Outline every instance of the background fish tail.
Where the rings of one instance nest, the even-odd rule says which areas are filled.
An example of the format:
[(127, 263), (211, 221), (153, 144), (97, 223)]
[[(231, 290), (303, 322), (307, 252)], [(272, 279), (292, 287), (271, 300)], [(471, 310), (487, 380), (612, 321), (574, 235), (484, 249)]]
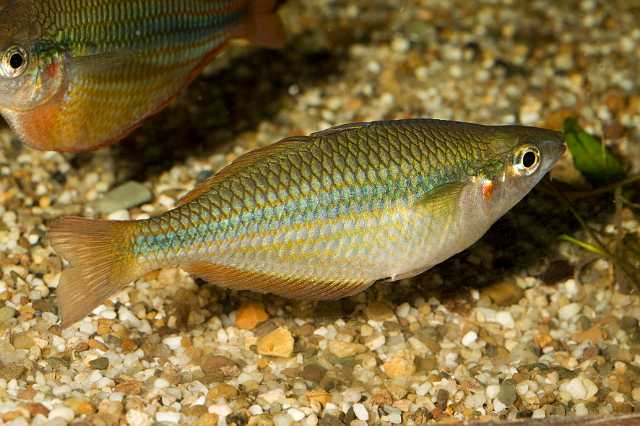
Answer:
[(127, 256), (127, 252), (123, 250), (126, 240), (127, 231), (135, 223), (84, 219), (76, 217), (67, 217), (54, 222), (50, 227), (49, 238), (55, 250), (71, 263), (71, 267), (63, 271), (57, 291), (58, 302), (63, 328), (79, 320), (135, 279), (145, 272), (132, 256)]
[(283, 47), (285, 40), (285, 32), (281, 21), (276, 12), (279, 0), (248, 0), (249, 17), (238, 29), (237, 34), (238, 37), (247, 39), (253, 43), (266, 47), (275, 48), (279, 48)]

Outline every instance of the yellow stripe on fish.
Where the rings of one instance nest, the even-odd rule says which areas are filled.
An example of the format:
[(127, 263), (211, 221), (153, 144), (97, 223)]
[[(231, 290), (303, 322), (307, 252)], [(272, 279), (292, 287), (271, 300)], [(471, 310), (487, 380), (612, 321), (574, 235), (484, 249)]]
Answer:
[(0, 11), (0, 111), (15, 131), (27, 145), (43, 150), (78, 151), (97, 148), (120, 140), (133, 130), (146, 118), (160, 110), (199, 74), (202, 68), (217, 55), (231, 37), (244, 37), (263, 45), (275, 47), (284, 42), (281, 25), (273, 10), (277, 0), (92, 0), (24, 0), (11, 3)]
[[(175, 265), (218, 285), (311, 300), (333, 299), (353, 295), (379, 280), (393, 280), (416, 275), (468, 247), (536, 185), (564, 151), (563, 136), (555, 131), (520, 126), (489, 126), (438, 120), (403, 120), (397, 121), (349, 124), (308, 136), (289, 138), (268, 147), (245, 154), (188, 194), (175, 209), (148, 220), (117, 222), (64, 217), (51, 225), (50, 240), (55, 250), (72, 264), (64, 272), (57, 290), (64, 326), (74, 323), (133, 280), (150, 271)], [(487, 183), (491, 182), (491, 196), (487, 196)]]

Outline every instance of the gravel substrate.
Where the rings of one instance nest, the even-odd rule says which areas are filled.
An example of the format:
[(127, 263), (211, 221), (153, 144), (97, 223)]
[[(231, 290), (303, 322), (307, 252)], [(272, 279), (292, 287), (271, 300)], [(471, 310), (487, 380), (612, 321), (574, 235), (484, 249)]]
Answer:
[[(637, 173), (640, 163), (640, 27), (640, 7), (633, 1), (314, 0), (289, 2), (281, 9), (291, 36), (287, 49), (269, 52), (239, 44), (230, 49), (168, 109), (118, 146), (79, 156), (36, 152), (23, 148), (6, 127), (0, 133), (0, 424), (67, 424), (328, 425), (405, 424), (620, 414), (640, 411), (640, 296), (617, 291), (610, 265), (556, 239), (562, 232), (585, 238), (571, 218), (550, 195), (536, 191), (470, 250), (413, 281), (377, 284), (363, 294), (337, 302), (313, 304), (248, 293), (229, 292), (193, 279), (181, 270), (165, 269), (148, 275), (82, 321), (65, 330), (59, 329), (55, 296), (62, 263), (46, 242), (47, 221), (64, 214), (121, 219), (148, 217), (171, 208), (185, 191), (242, 153), (292, 134), (303, 134), (345, 122), (411, 117), (431, 117), (490, 123), (524, 123), (559, 129), (565, 117), (577, 115), (588, 129), (601, 134)], [(604, 233), (615, 237), (611, 198), (588, 200), (578, 208)], [(632, 210), (624, 208), (621, 224), (630, 237), (640, 238), (640, 228)], [(581, 183), (566, 157), (554, 173), (561, 180)]]

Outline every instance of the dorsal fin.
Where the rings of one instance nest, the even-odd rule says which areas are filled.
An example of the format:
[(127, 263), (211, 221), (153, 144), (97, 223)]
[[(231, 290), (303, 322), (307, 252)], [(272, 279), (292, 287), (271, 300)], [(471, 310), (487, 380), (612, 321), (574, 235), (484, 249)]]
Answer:
[(241, 155), (214, 175), (208, 178), (195, 186), (193, 190), (188, 193), (177, 202), (177, 207), (186, 204), (194, 200), (211, 189), (212, 186), (258, 162), (260, 160), (272, 156), (308, 142), (310, 138), (305, 136), (292, 136), (284, 139), (274, 144), (253, 150)]
[(357, 122), (353, 123), (344, 124), (332, 127), (328, 129), (322, 130), (311, 134), (311, 137), (324, 137), (329, 136), (348, 131), (360, 129), (364, 128), (376, 123), (377, 122)]

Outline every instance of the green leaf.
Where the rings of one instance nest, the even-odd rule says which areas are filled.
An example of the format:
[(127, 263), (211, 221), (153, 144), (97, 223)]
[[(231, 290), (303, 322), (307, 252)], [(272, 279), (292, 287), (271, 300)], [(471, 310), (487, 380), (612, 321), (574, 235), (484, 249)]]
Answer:
[(573, 158), (574, 165), (584, 176), (589, 182), (597, 186), (618, 181), (624, 178), (626, 174), (621, 163), (603, 143), (599, 138), (586, 132), (573, 117), (564, 121), (564, 131), (565, 139)]

